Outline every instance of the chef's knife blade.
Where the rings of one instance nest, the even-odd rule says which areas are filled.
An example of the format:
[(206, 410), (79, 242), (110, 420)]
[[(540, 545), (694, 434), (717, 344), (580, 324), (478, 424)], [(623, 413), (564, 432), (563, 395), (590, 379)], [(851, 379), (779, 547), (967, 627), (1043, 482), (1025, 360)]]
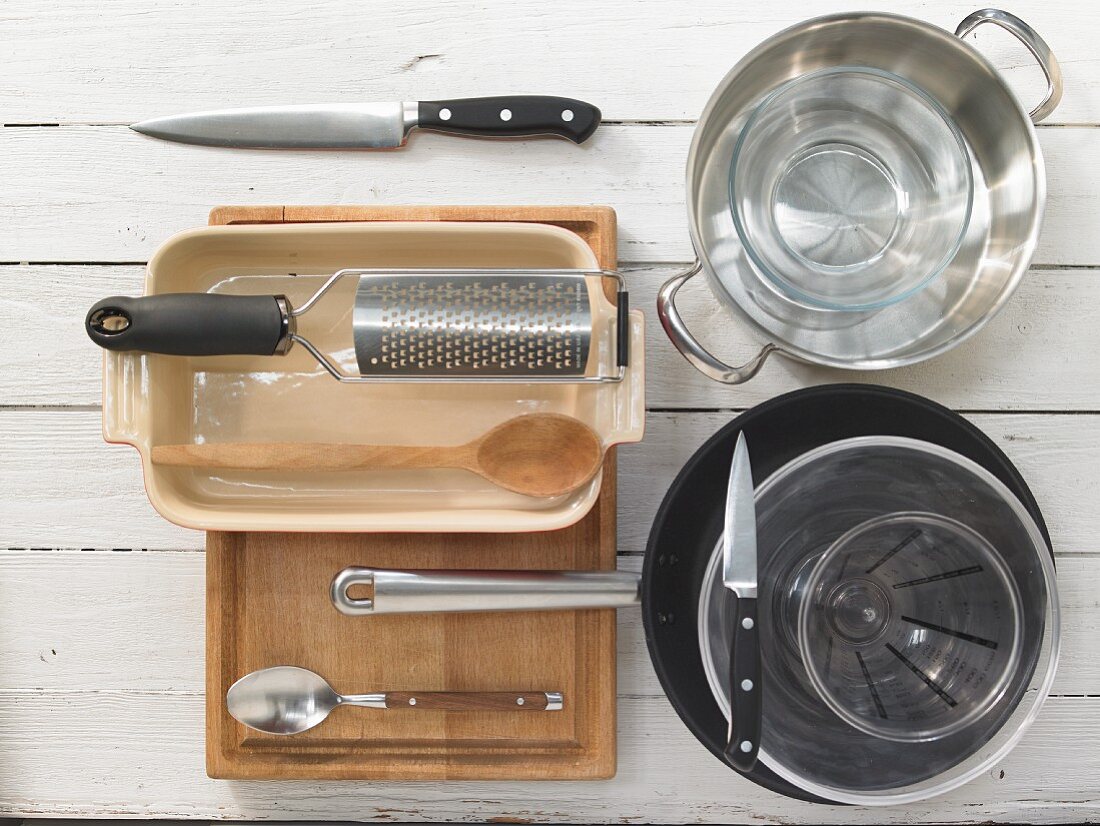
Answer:
[(143, 121), (130, 127), (136, 131), (160, 139), (208, 146), (264, 148), (395, 148), (404, 144), (409, 131), (417, 122), (417, 104), (368, 103), (364, 104), (329, 104), (228, 109), (170, 116)]
[(744, 433), (739, 433), (731, 465), (726, 501), (723, 541), (723, 584), (736, 595), (735, 623), (731, 637), (730, 666), (730, 723), (725, 753), (732, 766), (742, 772), (750, 772), (756, 764), (761, 726), (761, 665), (757, 608), (758, 575), (755, 501), (750, 461)]
[(348, 104), (326, 104), (244, 108), (191, 113), (147, 120), (130, 126), (134, 130), (159, 139), (209, 146), (245, 148), (343, 149), (380, 149), (401, 147), (414, 127), (468, 136), (517, 137), (554, 134), (580, 144), (598, 128), (601, 115), (596, 106), (574, 99), (543, 96), (509, 96), (438, 101)]

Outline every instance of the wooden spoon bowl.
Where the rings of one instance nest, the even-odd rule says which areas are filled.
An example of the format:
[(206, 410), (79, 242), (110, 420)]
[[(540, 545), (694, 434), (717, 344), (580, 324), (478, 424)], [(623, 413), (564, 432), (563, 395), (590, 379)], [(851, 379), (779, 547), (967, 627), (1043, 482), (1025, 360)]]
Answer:
[(574, 418), (558, 414), (541, 413), (517, 417), (495, 427), (478, 440), (475, 461), (478, 473), (502, 488), (529, 496), (548, 497), (561, 495), (574, 490), (592, 479), (602, 466), (604, 449), (597, 434), (588, 426)]

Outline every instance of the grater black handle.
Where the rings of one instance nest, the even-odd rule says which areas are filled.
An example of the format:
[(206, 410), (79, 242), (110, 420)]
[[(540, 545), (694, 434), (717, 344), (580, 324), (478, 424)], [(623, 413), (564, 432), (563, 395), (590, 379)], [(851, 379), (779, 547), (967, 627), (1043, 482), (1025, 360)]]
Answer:
[(286, 298), (279, 296), (242, 296), (196, 293), (176, 293), (137, 297), (112, 297), (97, 302), (86, 315), (86, 330), (92, 341), (107, 350), (124, 352), (129, 351), (188, 356), (245, 355), (273, 355), (284, 351), (289, 342), (289, 312)]
[(616, 363), (618, 367), (629, 367), (630, 337), (629, 294), (624, 290), (617, 293), (617, 359)]

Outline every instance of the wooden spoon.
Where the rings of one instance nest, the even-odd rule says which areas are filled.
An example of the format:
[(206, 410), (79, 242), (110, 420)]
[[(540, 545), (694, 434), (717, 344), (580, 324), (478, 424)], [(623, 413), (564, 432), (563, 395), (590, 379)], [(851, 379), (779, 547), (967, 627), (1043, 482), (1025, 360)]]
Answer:
[(406, 446), (284, 442), (268, 443), (216, 443), (160, 445), (152, 448), (152, 462), (156, 465), (249, 470), (288, 470), (312, 472), (376, 469), (459, 468), (476, 473), (503, 489), (530, 496), (549, 497), (569, 493), (592, 479), (601, 467), (604, 450), (598, 435), (587, 425), (569, 416), (550, 413), (521, 415), (496, 426), (474, 441), (458, 446)]

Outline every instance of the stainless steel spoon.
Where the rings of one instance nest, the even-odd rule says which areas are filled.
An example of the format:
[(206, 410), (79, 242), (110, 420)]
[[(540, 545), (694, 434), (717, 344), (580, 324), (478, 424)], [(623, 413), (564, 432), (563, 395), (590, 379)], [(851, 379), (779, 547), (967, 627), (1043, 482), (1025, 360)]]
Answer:
[(276, 666), (255, 671), (239, 679), (228, 689), (226, 697), (229, 712), (240, 723), (262, 732), (284, 735), (298, 734), (319, 725), (338, 705), (351, 705), (377, 709), (398, 708), (451, 711), (555, 711), (563, 709), (563, 698), (561, 692), (416, 692), (402, 691), (353, 695), (341, 695), (335, 692), (323, 677), (307, 669), (291, 666)]

